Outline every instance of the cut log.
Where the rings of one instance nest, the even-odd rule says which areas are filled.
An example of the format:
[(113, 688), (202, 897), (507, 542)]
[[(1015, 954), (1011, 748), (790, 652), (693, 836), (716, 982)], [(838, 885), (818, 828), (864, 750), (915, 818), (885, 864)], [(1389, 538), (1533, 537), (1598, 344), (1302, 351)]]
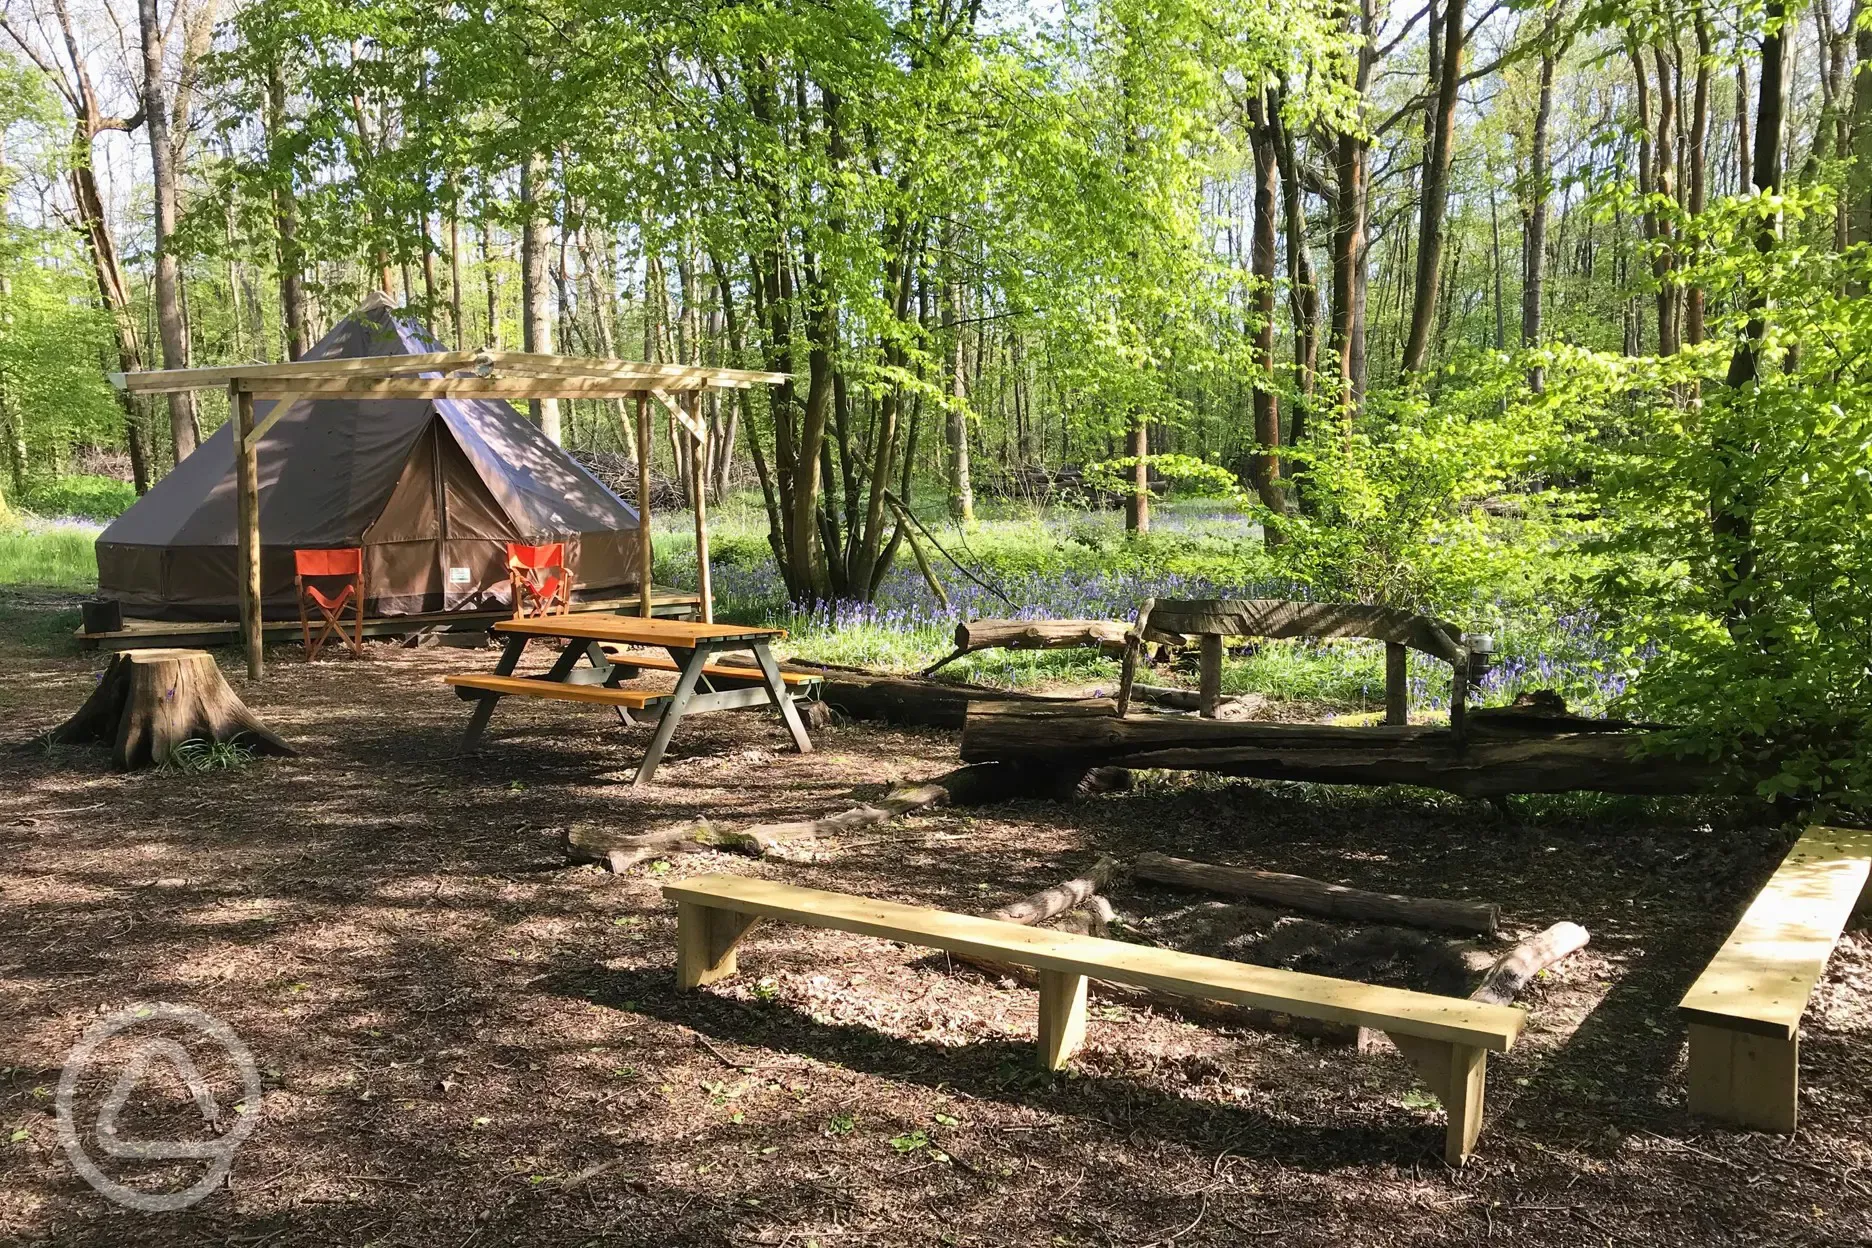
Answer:
[(1065, 767), (1116, 765), (1137, 768), (1190, 769), (1270, 779), (1374, 785), (1413, 784), (1480, 798), (1520, 793), (1584, 790), (1644, 794), (1712, 792), (1722, 775), (1715, 765), (1647, 752), (1651, 733), (1567, 733), (1491, 739), (1476, 730), (1465, 743), (1448, 729), (1428, 726), (1349, 727), (1139, 715), (1118, 718), (1105, 701), (977, 700), (969, 704), (960, 751), (965, 762), (1002, 761)]
[(1175, 886), (1239, 896), (1295, 910), (1338, 919), (1403, 925), (1476, 934), (1494, 934), (1499, 924), (1499, 908), (1491, 903), (1421, 898), (1362, 890), (1291, 874), (1212, 864), (1146, 852), (1132, 866), (1136, 878)]
[(879, 825), (918, 811), (948, 805), (982, 805), (1034, 794), (1038, 788), (1050, 787), (1022, 769), (993, 764), (958, 768), (923, 784), (896, 787), (881, 799), (814, 820), (732, 826), (697, 818), (630, 835), (579, 824), (562, 833), (562, 847), (569, 861), (595, 862), (619, 873), (641, 862), (670, 853), (722, 848), (761, 857), (795, 861), (816, 859), (825, 855), (824, 840), (862, 828)]
[(1103, 896), (1093, 895), (1081, 906), (1057, 917), (1054, 925), (1059, 930), (1101, 937), (1108, 936), (1109, 925), (1116, 919), (1115, 910)]
[[(782, 671), (818, 676), (821, 681), (819, 701), (850, 719), (883, 721), (896, 725), (962, 729), (969, 707), (976, 702), (999, 701), (1058, 703), (1060, 699), (967, 683), (942, 683), (911, 677), (890, 676), (842, 665), (787, 662), (780, 664)], [(752, 662), (733, 655), (720, 660), (724, 665), (753, 667)]]
[(237, 745), (261, 755), (292, 756), (297, 752), (264, 726), (227, 684), (209, 651), (188, 649), (148, 649), (115, 653), (88, 699), (72, 717), (38, 741), (53, 744), (112, 743), (112, 765), (123, 771), (169, 762), (177, 747), (192, 741)]
[(1472, 1000), (1501, 1005), (1510, 1005), (1538, 973), (1587, 945), (1590, 939), (1588, 931), (1579, 924), (1563, 921), (1552, 926), (1519, 945), (1495, 964), (1471, 996)]
[(956, 650), (923, 672), (927, 676), (956, 659), (977, 651), (994, 648), (1023, 650), (1095, 647), (1115, 658), (1123, 653), (1126, 624), (1117, 621), (980, 619), (957, 624), (954, 636)]
[(1110, 882), (1117, 865), (1113, 859), (1102, 856), (1089, 871), (1082, 875), (985, 913), (981, 917), (1004, 922), (1033, 925), (1067, 912), (1085, 904)]

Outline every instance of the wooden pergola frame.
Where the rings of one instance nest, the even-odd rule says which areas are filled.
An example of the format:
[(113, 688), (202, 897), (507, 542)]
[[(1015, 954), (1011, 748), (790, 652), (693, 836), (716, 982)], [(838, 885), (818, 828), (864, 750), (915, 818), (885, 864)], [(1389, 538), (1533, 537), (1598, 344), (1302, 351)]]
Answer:
[[(107, 374), (113, 385), (129, 393), (154, 394), (226, 388), (235, 424), (241, 626), (249, 677), (262, 677), (258, 443), (296, 400), (317, 398), (546, 400), (634, 398), (638, 461), (640, 612), (652, 615), (650, 513), (650, 402), (657, 402), (694, 440), (697, 463), (706, 463), (709, 428), (695, 407), (701, 392), (781, 384), (791, 379), (782, 373), (504, 351), (480, 350)], [(713, 622), (705, 498), (698, 487), (694, 503), (701, 612), (704, 622)], [(276, 400), (274, 409), (256, 426), (253, 407), (256, 399)]]

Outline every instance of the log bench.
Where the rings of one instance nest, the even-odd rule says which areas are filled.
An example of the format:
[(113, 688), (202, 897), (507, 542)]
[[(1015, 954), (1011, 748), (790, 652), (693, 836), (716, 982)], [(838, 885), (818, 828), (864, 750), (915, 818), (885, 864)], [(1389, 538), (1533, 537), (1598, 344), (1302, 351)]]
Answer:
[(1767, 1131), (1791, 1133), (1797, 1122), (1799, 1026), (1810, 996), (1852, 912), (1864, 894), (1872, 861), (1872, 831), (1814, 826), (1795, 843), (1714, 958), (1681, 1000), (1679, 1011), (1688, 1024), (1688, 1085), (1690, 1110), (1701, 1115)]
[(1526, 1015), (1520, 1009), (1235, 962), (1223, 959), (739, 876), (707, 875), (662, 888), (678, 909), (678, 980), (683, 988), (701, 987), (735, 973), (737, 945), (761, 918), (862, 934), (1035, 969), (1039, 977), (1039, 1043), (1042, 1061), (1050, 1069), (1064, 1068), (1084, 1039), (1089, 978), (1385, 1031), (1449, 1112), (1444, 1157), (1457, 1166), (1472, 1152), (1482, 1121), (1487, 1052), (1505, 1051), (1515, 1042)]

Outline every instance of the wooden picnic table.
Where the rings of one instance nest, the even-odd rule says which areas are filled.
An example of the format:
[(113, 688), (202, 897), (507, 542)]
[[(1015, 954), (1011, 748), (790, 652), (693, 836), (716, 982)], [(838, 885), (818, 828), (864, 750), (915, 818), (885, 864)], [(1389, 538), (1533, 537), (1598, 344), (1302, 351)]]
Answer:
[[(631, 724), (630, 709), (658, 711), (655, 728), (633, 783), (649, 783), (681, 719), (687, 714), (772, 705), (778, 709), (799, 753), (811, 753), (812, 746), (787, 686), (802, 679), (783, 675), (769, 648), (772, 640), (786, 636), (782, 629), (589, 612), (503, 620), (493, 628), (506, 636), (504, 649), (492, 675), (452, 675), (445, 678), (462, 698), (477, 701), (463, 740), (463, 753), (473, 749), (484, 731), (496, 704), (505, 696), (530, 696), (613, 705), (622, 723)], [(538, 637), (559, 638), (567, 643), (550, 669), (541, 675), (517, 677), (513, 674), (529, 641)], [(670, 668), (678, 672), (674, 691), (625, 690), (619, 682), (636, 677), (643, 666)], [(629, 657), (606, 654), (606, 645), (644, 647), (666, 651), (672, 662), (633, 663)], [(724, 651), (751, 650), (755, 668), (729, 669), (709, 661)]]

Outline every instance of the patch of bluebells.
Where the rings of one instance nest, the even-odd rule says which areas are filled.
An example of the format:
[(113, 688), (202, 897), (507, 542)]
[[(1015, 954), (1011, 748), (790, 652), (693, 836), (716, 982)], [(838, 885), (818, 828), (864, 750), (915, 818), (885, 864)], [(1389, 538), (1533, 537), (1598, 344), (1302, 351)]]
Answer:
[[(1094, 569), (1066, 553), (1048, 565), (1025, 569), (977, 569), (985, 580), (1003, 590), (1012, 604), (930, 553), (950, 600), (944, 608), (905, 552), (886, 577), (873, 601), (841, 600), (804, 610), (788, 602), (784, 581), (771, 557), (719, 558), (711, 569), (718, 610), (723, 616), (784, 626), (798, 639), (824, 633), (863, 634), (867, 629), (911, 642), (934, 657), (944, 651), (957, 621), (976, 618), (1130, 620), (1144, 598), (1310, 598), (1303, 586), (1276, 577), (1233, 581), (1161, 569)], [(1472, 705), (1500, 705), (1534, 688), (1556, 690), (1576, 712), (1599, 714), (1627, 691), (1630, 670), (1649, 655), (1625, 655), (1607, 635), (1596, 610), (1582, 609), (1534, 622), (1507, 604), (1497, 604), (1491, 615), (1508, 622), (1496, 639), (1495, 662), (1468, 695)], [(1255, 531), (1239, 513), (1201, 514), (1181, 507), (1154, 515), (1152, 528), (1213, 538), (1251, 540)], [(1060, 545), (1120, 531), (1121, 519), (1109, 513), (1053, 513), (1035, 524)], [(1412, 652), (1409, 680), (1413, 706), (1447, 711), (1450, 669), (1438, 660)], [(1382, 658), (1374, 642), (1369, 665), (1355, 660), (1363, 700), (1382, 698)], [(693, 567), (683, 552), (672, 551), (669, 563), (659, 558), (658, 580), (673, 585), (693, 585)], [(972, 566), (967, 549), (954, 552)]]

